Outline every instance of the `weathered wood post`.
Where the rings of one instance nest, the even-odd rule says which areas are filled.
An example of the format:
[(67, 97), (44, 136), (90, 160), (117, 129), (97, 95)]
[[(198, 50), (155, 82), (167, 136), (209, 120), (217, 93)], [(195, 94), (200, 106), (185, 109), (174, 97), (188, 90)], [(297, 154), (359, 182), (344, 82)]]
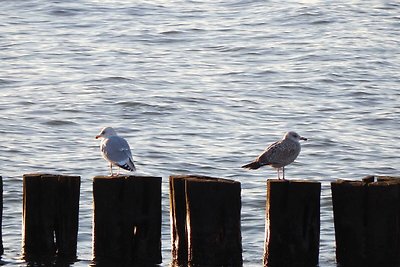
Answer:
[(113, 265), (124, 266), (132, 264), (147, 265), (161, 264), (161, 177), (127, 176), (97, 176), (93, 178), (94, 215), (93, 242), (93, 261), (98, 265), (110, 266)]
[(77, 243), (79, 223), (79, 209), (80, 187), (80, 183), (81, 181), (79, 176), (58, 176), (58, 190), (57, 203), (55, 231), (56, 240), (57, 256), (59, 258), (73, 260), (77, 259)]
[(235, 181), (201, 176), (170, 176), (170, 208), (172, 240), (172, 255), (174, 264), (183, 265), (224, 266), (242, 266), (241, 224), (240, 220), (241, 204), (241, 187), (240, 183)]
[(267, 180), (266, 224), (265, 228), (266, 234), (264, 257), (264, 266), (305, 266), (310, 267), (318, 265), (319, 257), (320, 223), (320, 202), (321, 184), (318, 182), (302, 181), (284, 180)]
[(363, 179), (363, 181), (351, 181), (339, 180), (331, 183), (334, 219), (336, 244), (336, 258), (338, 263), (345, 266), (398, 266), (400, 263), (400, 177), (377, 177), (371, 176)]
[(2, 230), (3, 206), (3, 180), (1, 175), (0, 178), (0, 256), (4, 254), (4, 250), (2, 236)]
[(44, 263), (56, 260), (63, 261), (72, 262), (76, 260), (76, 254), (78, 227), (80, 180), (80, 176), (68, 176), (48, 174), (24, 174), (23, 178), (23, 258), (27, 261)]

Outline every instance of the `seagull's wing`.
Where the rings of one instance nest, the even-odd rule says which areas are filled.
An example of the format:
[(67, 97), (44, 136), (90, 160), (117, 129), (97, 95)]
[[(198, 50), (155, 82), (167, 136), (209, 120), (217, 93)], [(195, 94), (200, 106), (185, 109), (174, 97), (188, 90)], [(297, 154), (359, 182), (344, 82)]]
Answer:
[(285, 140), (281, 140), (276, 142), (268, 147), (265, 151), (259, 158), (260, 163), (266, 165), (278, 166), (283, 166), (287, 165), (291, 163), (296, 159), (299, 154), (300, 150), (300, 145), (296, 143)]
[(135, 170), (135, 168), (132, 157), (131, 151), (129, 145), (125, 139), (121, 137), (117, 136), (112, 136), (106, 139), (105, 139), (101, 146), (101, 150), (105, 159), (114, 164), (122, 168), (133, 171)]
[(257, 159), (257, 160), (260, 164), (261, 165), (269, 165), (275, 162), (277, 157), (279, 157), (281, 141), (276, 141), (276, 142), (268, 146), (265, 150)]

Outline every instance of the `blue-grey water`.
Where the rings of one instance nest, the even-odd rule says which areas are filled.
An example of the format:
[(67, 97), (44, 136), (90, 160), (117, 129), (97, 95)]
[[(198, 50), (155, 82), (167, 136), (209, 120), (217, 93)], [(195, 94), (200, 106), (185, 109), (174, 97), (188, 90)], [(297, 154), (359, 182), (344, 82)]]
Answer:
[(171, 259), (168, 178), (169, 174), (199, 174), (238, 180), (242, 185), (242, 229), (244, 266), (261, 266), (263, 254), (266, 178), (276, 178), (276, 172), (269, 168), (251, 172), (239, 167), (255, 158), (268, 144), (279, 139), (287, 130), (294, 130), (308, 138), (297, 161), (286, 168), (286, 178), (291, 179), (307, 179), (322, 182), (320, 267), (336, 267), (334, 231), (330, 185), (335, 179), (360, 179), (367, 175), (399, 175), (400, 159), (400, 5), (398, 1), (272, 1), (250, 0), (182, 1), (76, 0), (72, 1), (2, 0), (0, 11), (0, 173), (4, 181), (3, 241), (6, 250), (2, 258), (6, 266), (27, 266), (21, 259), (22, 195), (22, 174), (36, 172), (72, 174), (82, 176), (78, 254), (80, 260), (72, 266), (88, 266), (92, 257), (92, 176), (108, 174), (107, 163), (102, 159), (95, 136), (103, 126), (113, 126), (131, 145), (139, 174), (163, 176), (163, 227), (162, 232), (163, 266), (168, 266)]

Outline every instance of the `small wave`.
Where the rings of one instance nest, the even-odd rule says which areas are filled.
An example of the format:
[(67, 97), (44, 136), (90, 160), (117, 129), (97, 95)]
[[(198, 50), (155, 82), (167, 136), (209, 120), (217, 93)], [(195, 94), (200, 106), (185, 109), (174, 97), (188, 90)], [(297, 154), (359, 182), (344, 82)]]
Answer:
[(54, 9), (50, 11), (50, 14), (56, 16), (63, 16), (68, 17), (78, 15), (81, 11), (82, 13), (83, 9), (76, 9), (68, 8), (64, 8), (62, 9)]
[(1, 79), (0, 77), (0, 84), (3, 85), (11, 84), (16, 82), (16, 81), (8, 79)]
[(318, 19), (320, 20), (316, 20), (309, 23), (312, 25), (322, 25), (334, 23), (336, 21), (324, 19)]
[(126, 77), (118, 76), (109, 76), (111, 77), (107, 77), (98, 79), (90, 80), (90, 82), (103, 82), (107, 83), (122, 82), (127, 82), (133, 80), (131, 79)]
[(53, 126), (72, 125), (75, 125), (76, 123), (71, 121), (61, 120), (50, 120), (43, 123), (46, 125)]
[(122, 102), (118, 102), (117, 104), (122, 106), (125, 107), (130, 108), (147, 107), (152, 107), (154, 106), (146, 103), (135, 101), (120, 101)]
[(159, 33), (162, 35), (178, 35), (183, 33), (182, 31), (174, 30), (168, 30), (170, 31), (165, 31)]
[(16, 103), (21, 106), (26, 106), (24, 107), (28, 106), (31, 106), (36, 104), (35, 102), (27, 100), (28, 101), (20, 101)]
[(375, 93), (366, 91), (352, 91), (348, 93), (348, 96), (352, 98), (355, 97), (355, 98), (360, 97), (371, 97), (376, 95)]
[(123, 109), (130, 110), (136, 110), (141, 113), (145, 115), (159, 115), (164, 113), (168, 114), (173, 111), (177, 109), (177, 108), (170, 105), (162, 104), (152, 104), (135, 101), (122, 101), (117, 103), (117, 105), (119, 105), (123, 107)]

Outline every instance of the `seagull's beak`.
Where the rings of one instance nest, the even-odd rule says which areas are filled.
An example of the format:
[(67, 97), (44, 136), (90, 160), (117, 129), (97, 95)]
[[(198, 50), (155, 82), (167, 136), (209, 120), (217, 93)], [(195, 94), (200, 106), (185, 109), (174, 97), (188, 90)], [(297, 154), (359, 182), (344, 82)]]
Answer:
[(308, 139), (304, 137), (300, 137), (300, 141), (301, 140), (307, 141)]
[(95, 139), (98, 139), (102, 137), (101, 135), (97, 135), (96, 134)]

